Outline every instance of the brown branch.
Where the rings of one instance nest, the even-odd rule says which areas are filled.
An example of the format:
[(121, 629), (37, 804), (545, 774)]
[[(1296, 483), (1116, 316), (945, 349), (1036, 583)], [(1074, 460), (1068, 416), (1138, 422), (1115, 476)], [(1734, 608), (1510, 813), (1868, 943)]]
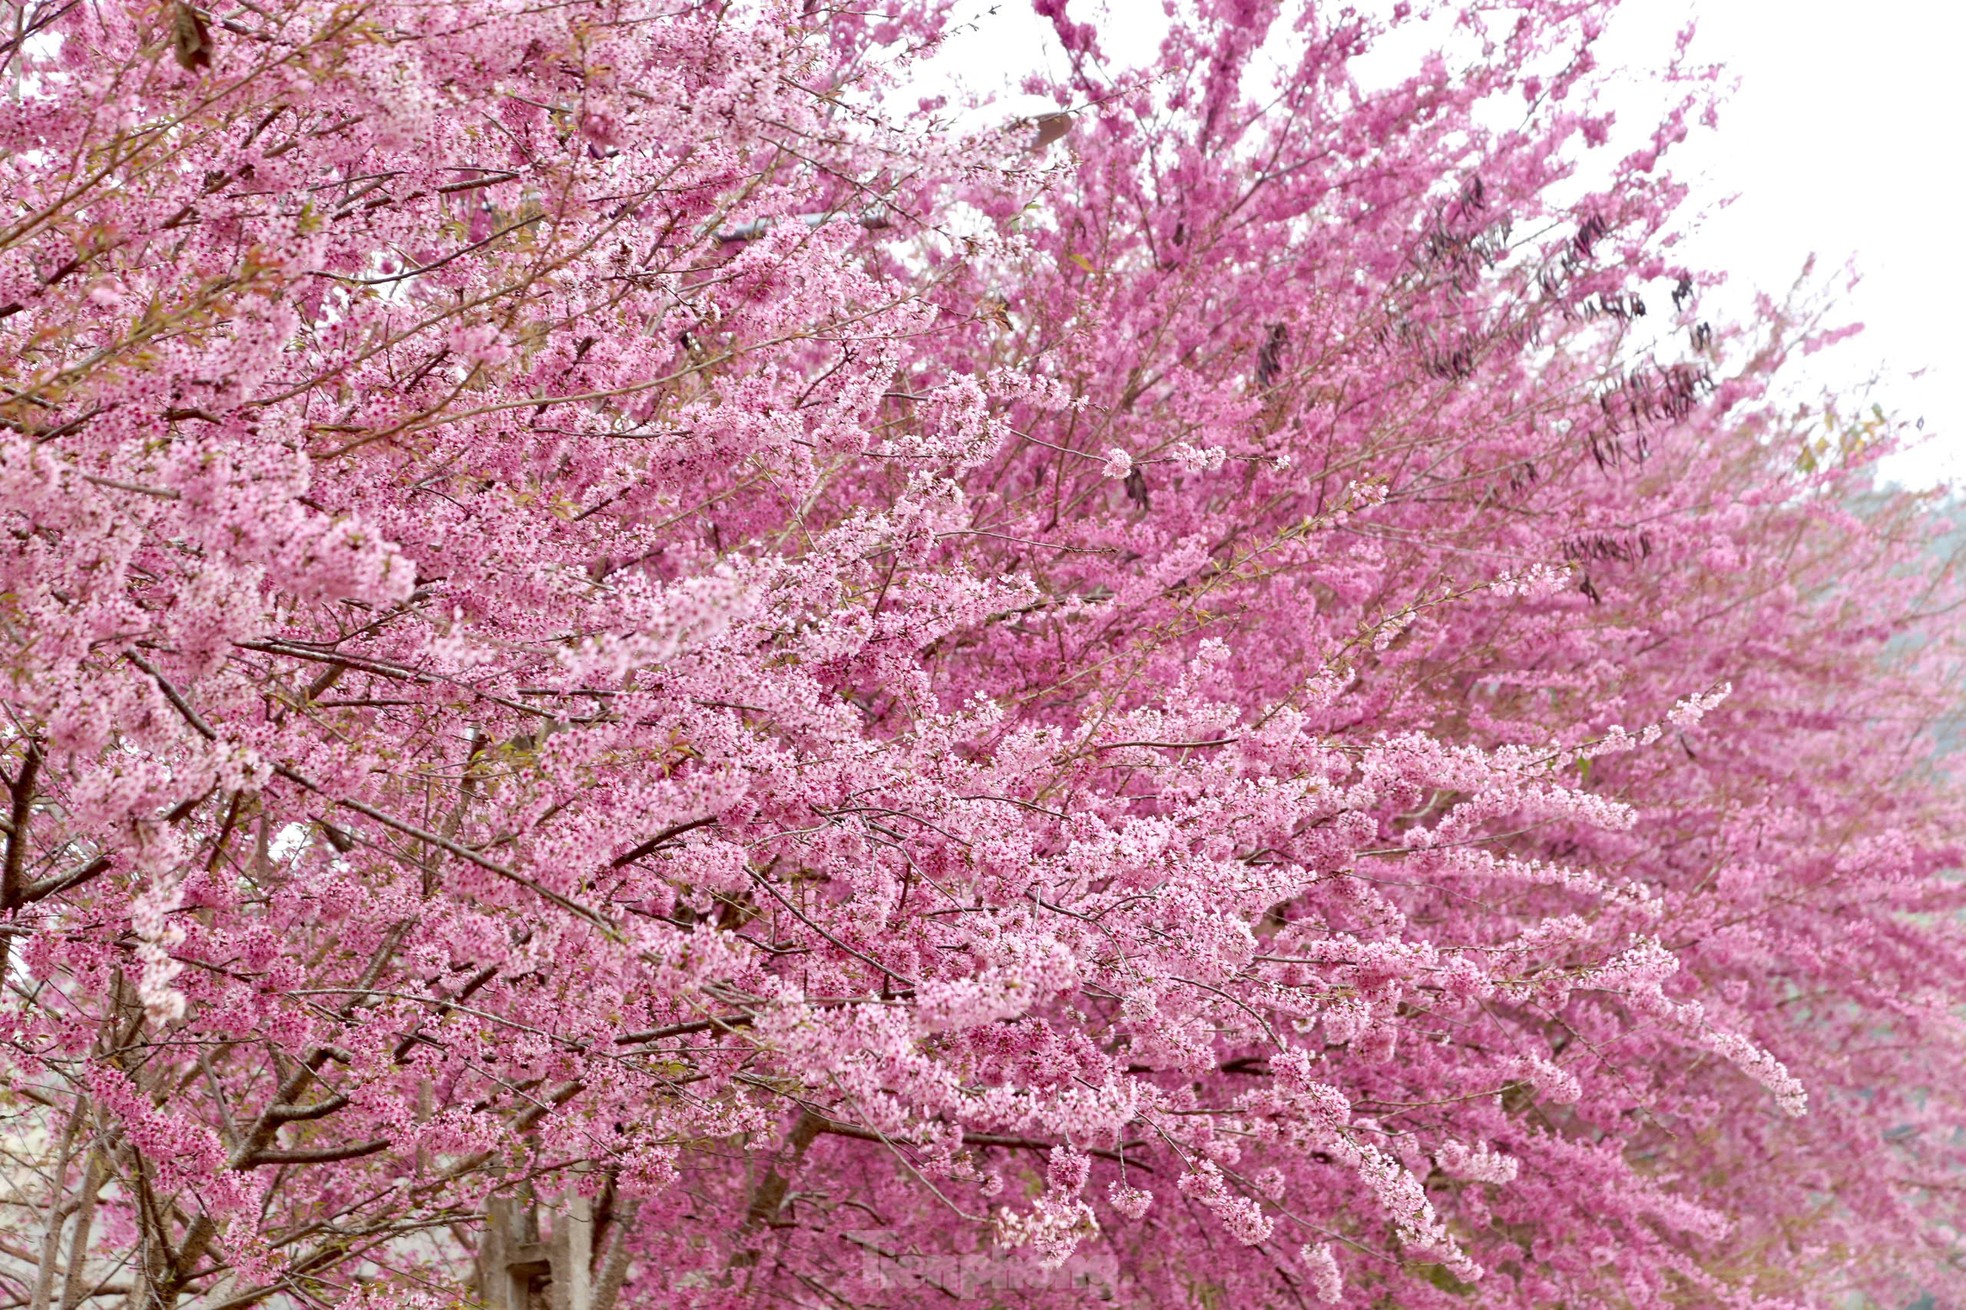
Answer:
[[(96, 856), (84, 865), (66, 873), (49, 875), (27, 885), (22, 894), (22, 904), (29, 904), (86, 883), (111, 867), (113, 859), (106, 854)], [(212, 795), (208, 792), (184, 800), (165, 813), (162, 820), (166, 823), (179, 823)]]
[[(99, 855), (84, 865), (66, 874), (52, 875), (27, 886), (22, 897), (23, 903), (30, 903), (86, 883), (108, 869), (113, 862), (109, 856)], [(187, 805), (196, 805), (195, 800)]]
[(167, 678), (141, 655), (133, 651), (127, 653), (127, 659), (150, 677), (171, 704), (195, 731), (209, 741), (217, 741), (217, 733), (197, 712)]
[(915, 980), (893, 970), (860, 951), (846, 944), (804, 914), (778, 891), (767, 878), (752, 869), (747, 869), (755, 885), (764, 890), (797, 919), (837, 948), (875, 969), (885, 977), (902, 981), (912, 988), (916, 986)]
[(754, 1190), (729, 1265), (733, 1269), (750, 1267), (757, 1262), (759, 1251), (749, 1243), (755, 1234), (775, 1219), (788, 1194), (792, 1178), (809, 1146), (819, 1133), (827, 1129), (831, 1121), (809, 1109), (802, 1109), (787, 1138), (784, 1146)]
[(109, 1170), (101, 1147), (91, 1150), (85, 1170), (83, 1190), (72, 1238), (61, 1303), (62, 1310), (75, 1310), (88, 1292), (85, 1270), (98, 1193), (109, 1178)]
[(754, 1017), (747, 1014), (735, 1014), (675, 1024), (660, 1028), (621, 1035), (614, 1039), (615, 1043), (623, 1045), (645, 1043), (688, 1034), (716, 1029), (731, 1029), (752, 1025)]
[(387, 1139), (374, 1139), (367, 1142), (333, 1147), (290, 1149), (271, 1149), (255, 1152), (248, 1160), (249, 1167), (267, 1164), (304, 1164), (336, 1162), (359, 1158), (380, 1152), (391, 1144)]
[(336, 1094), (319, 1102), (304, 1106), (293, 1104), (276, 1104), (268, 1106), (262, 1113), (261, 1118), (276, 1126), (293, 1122), (311, 1121), (325, 1117), (345, 1107), (351, 1102), (345, 1094)]
[[(392, 816), (383, 811), (351, 798), (332, 796), (325, 788), (286, 765), (274, 764), (273, 773), (335, 804), (365, 816), (392, 830), (450, 853), (527, 889), (594, 926), (610, 937), (618, 938), (619, 933), (601, 914), (474, 850)], [(167, 699), (192, 728), (208, 740), (217, 740), (217, 734), (164, 675), (134, 650), (126, 658), (151, 677)]]
[[(243, 1172), (264, 1164), (312, 1163), (354, 1158), (385, 1148), (388, 1142), (367, 1143), (355, 1148), (320, 1148), (326, 1151), (353, 1151), (347, 1155), (325, 1155), (315, 1152), (270, 1149), (283, 1122), (291, 1121), (280, 1114), (298, 1109), (297, 1098), (317, 1076), (320, 1068), (330, 1060), (348, 1064), (353, 1055), (325, 1042), (312, 1048), (281, 1081), (267, 1108), (259, 1114), (228, 1155), (227, 1168)], [(170, 1295), (163, 1298), (163, 1305), (170, 1306), (215, 1236), (216, 1228), (208, 1213), (200, 1213), (188, 1228), (182, 1245), (170, 1260)], [(407, 920), (388, 931), (357, 982), (357, 994), (339, 1012), (344, 1023), (352, 1014), (356, 1000), (370, 988), (386, 967), (408, 929)], [(333, 1111), (308, 1107), (297, 1117), (320, 1118)], [(329, 1101), (339, 1100), (336, 1110), (347, 1104), (346, 1097), (330, 1096)]]
[(617, 857), (610, 862), (610, 868), (620, 868), (654, 852), (681, 835), (698, 828), (716, 823), (719, 817), (713, 815), (667, 827), (621, 856)]
[(625, 1279), (630, 1255), (630, 1232), (642, 1203), (638, 1198), (628, 1201), (614, 1221), (613, 1228), (592, 1288), (589, 1310), (613, 1310)]
[[(498, 971), (496, 966), (486, 966), (475, 974), (453, 995), (441, 998), (435, 1017), (441, 1020), (495, 976)], [(408, 1055), (419, 1042), (426, 1042), (431, 1040), (423, 1037), (423, 1026), (420, 1022), (418, 1027), (399, 1041), (392, 1055), (393, 1061), (398, 1064), (406, 1062)]]
[(396, 832), (437, 848), (493, 873), (526, 889), (595, 927), (611, 938), (619, 938), (619, 932), (599, 913), (498, 862), (489, 859), (470, 848), (393, 817), (383, 811), (351, 798), (332, 796), (318, 784), (284, 765), (274, 765), (276, 774), (342, 807), (363, 815)]
[(23, 902), (23, 877), (28, 827), (31, 819), (35, 785), (44, 757), (40, 741), (29, 737), (19, 775), (11, 787), (10, 825), (4, 861), (4, 871), (0, 875), (0, 912), (10, 911)]
[[(1062, 1143), (1007, 1135), (964, 1131), (963, 1139), (964, 1146), (997, 1147), (1048, 1153)], [(823, 1118), (820, 1132), (893, 1146), (894, 1138), (874, 1130), (829, 1118)], [(1151, 1167), (1134, 1157), (1124, 1154), (1125, 1149), (1146, 1145), (1143, 1141), (1122, 1142), (1120, 1151), (1085, 1146), (1076, 1148), (1087, 1154), (1125, 1164), (1152, 1173)]]

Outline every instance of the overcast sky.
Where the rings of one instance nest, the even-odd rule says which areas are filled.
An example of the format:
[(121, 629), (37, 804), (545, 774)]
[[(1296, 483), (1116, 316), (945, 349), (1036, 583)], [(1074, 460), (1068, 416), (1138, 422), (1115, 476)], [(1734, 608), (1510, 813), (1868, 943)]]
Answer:
[(1864, 322), (1864, 334), (1804, 364), (1827, 384), (1848, 389), (1879, 372), (1874, 399), (1908, 418), (1926, 421), (1927, 447), (1897, 461), (1896, 472), (1908, 482), (1966, 475), (1966, 257), (1962, 257), (1961, 168), (1966, 166), (1966, 108), (1962, 108), (1959, 63), (1966, 23), (1961, 6), (1948, 0), (1705, 0), (1630, 0), (1610, 36), (1624, 47), (1658, 46), (1689, 14), (1698, 20), (1699, 48), (1737, 73), (1741, 82), (1715, 133), (1692, 145), (1679, 168), (1694, 164), (1706, 197), (1740, 196), (1694, 237), (1695, 259), (1775, 292), (1789, 285), (1811, 251), (1828, 274), (1853, 257), (1862, 281), (1841, 297), (1848, 318)]
[[(1693, 207), (1717, 210), (1687, 244), (1691, 263), (1728, 273), (1732, 286), (1717, 294), (1722, 312), (1751, 303), (1752, 288), (1785, 293), (1814, 252), (1819, 286), (1836, 288), (1839, 321), (1863, 321), (1864, 333), (1802, 362), (1804, 387), (1825, 386), (1925, 422), (1925, 448), (1894, 461), (1895, 476), (1923, 486), (1944, 477), (1966, 480), (1966, 233), (1958, 205), (1966, 159), (1966, 121), (1960, 65), (1966, 5), (1940, 0), (1625, 0), (1600, 51), (1604, 63), (1653, 66), (1669, 56), (1674, 35), (1690, 18), (1697, 23), (1696, 59), (1724, 64), (1739, 81), (1714, 133), (1701, 133), (1677, 154), (1677, 174), (1694, 185)], [(955, 38), (930, 78), (957, 76), (973, 90), (994, 89), (1055, 51), (1046, 25), (1031, 17), (1028, 0), (962, 0), (958, 11), (978, 24)], [(1159, 0), (1109, 0), (1108, 53), (1145, 62), (1164, 28)], [(1634, 80), (1615, 84), (1609, 103), (1625, 128), (1639, 128), (1655, 105)], [(1096, 14), (1099, 0), (1073, 0), (1075, 18)], [(1861, 281), (1846, 291), (1841, 269), (1853, 258)]]

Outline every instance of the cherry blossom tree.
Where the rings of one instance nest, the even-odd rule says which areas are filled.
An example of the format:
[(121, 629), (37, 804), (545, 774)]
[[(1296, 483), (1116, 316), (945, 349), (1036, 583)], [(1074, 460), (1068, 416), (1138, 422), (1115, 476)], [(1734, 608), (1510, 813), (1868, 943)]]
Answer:
[(0, 132), (0, 630), (4, 635), (0, 1290), (23, 1306), (907, 1306), (980, 1295), (1005, 1305), (1786, 1307), (1961, 1293), (1961, 802), (1928, 733), (1956, 697), (1958, 600), (1934, 504), (1875, 479), (1895, 427), (1781, 400), (1788, 361), (1835, 338), (1821, 315), (1771, 303), (1745, 324), (1706, 316), (1664, 156), (1712, 111), (1712, 75), (1681, 56), (1661, 77), (1677, 101), (1640, 149), (1611, 160), (1595, 0), (1447, 9), (1438, 53), (1388, 87), (1359, 81), (1358, 59), (1429, 14), (1184, 0), (1151, 68), (1110, 60), (1088, 15), (1042, 0), (1069, 72), (1028, 85), (1058, 111), (975, 129), (896, 90), (919, 57), (964, 36), (936, 3), (362, 0), (15, 0)]

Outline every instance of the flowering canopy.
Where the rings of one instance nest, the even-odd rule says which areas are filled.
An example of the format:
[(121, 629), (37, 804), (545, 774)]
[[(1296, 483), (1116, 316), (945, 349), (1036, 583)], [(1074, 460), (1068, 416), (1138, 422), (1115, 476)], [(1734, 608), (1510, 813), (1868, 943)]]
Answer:
[(593, 1306), (919, 1305), (974, 1274), (1006, 1305), (1781, 1306), (1966, 1289), (1957, 1270), (1962, 956), (1953, 837), (1962, 813), (1921, 736), (1950, 691), (1952, 579), (1929, 565), (1930, 512), (1870, 479), (1889, 426), (1801, 421), (1768, 398), (1784, 358), (1825, 335), (1773, 308), (1738, 329), (1701, 317), (1702, 273), (1675, 263), (1667, 151), (1702, 111), (1708, 80), (1675, 64), (1683, 99), (1642, 150), (1576, 181), (1609, 124), (1590, 99), (1603, 3), (1539, 0), (1461, 13), (1454, 53), (1376, 90), (1349, 71), (1386, 29), (1350, 11), (1228, 0), (1181, 6), (1153, 68), (1118, 71), (1062, 0), (1038, 0), (1070, 59), (1054, 116), (970, 132), (876, 94), (944, 25), (936, 4), (243, 0), (114, 4), (18, 3), (0, 131), (0, 621), (5, 635), (4, 1188), (0, 1275), (16, 1305), (452, 1304), (468, 1295), (488, 1201), (589, 1199)]

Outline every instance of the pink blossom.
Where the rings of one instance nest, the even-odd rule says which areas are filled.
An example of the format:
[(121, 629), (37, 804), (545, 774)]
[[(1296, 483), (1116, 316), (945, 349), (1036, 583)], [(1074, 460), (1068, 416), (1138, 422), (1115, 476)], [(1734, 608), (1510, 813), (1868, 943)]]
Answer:
[(79, 1305), (99, 1286), (183, 1310), (313, 1299), (353, 1306), (488, 1303), (489, 1214), (567, 1260), (582, 1204), (594, 1221), (589, 1310), (923, 1305), (926, 1274), (1030, 1304), (1752, 1307), (1966, 1298), (1941, 1236), (1961, 1230), (1962, 797), (1937, 732), (1956, 714), (1962, 581), (1932, 563), (1949, 511), (1877, 478), (1898, 426), (1785, 405), (1795, 361), (1836, 334), (1810, 305), (1765, 303), (1732, 322), (1685, 259), (1675, 148), (1713, 112), (1718, 81), (1683, 42), (1661, 113), (1616, 157), (1598, 58), (1610, 0), (1350, 12), (1295, 0), (1177, 0), (1146, 67), (1128, 65), (1090, 0), (1040, 4), (1056, 59), (1026, 61), (1043, 120), (915, 86), (921, 62), (975, 37), (941, 2), (785, 3), (29, 3), (0, 120), (0, 699), (0, 1149), (0, 1281), (23, 1303)]

